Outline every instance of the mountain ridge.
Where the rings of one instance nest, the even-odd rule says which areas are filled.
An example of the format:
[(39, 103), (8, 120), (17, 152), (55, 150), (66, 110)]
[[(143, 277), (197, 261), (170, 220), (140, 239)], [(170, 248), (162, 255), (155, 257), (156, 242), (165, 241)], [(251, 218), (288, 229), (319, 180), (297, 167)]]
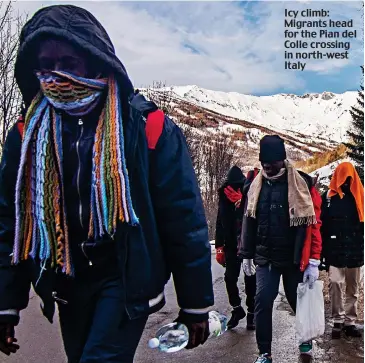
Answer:
[[(346, 132), (351, 121), (351, 117), (348, 111), (352, 105), (356, 103), (357, 92), (351, 91), (339, 95), (332, 92), (314, 93), (307, 93), (300, 96), (289, 94), (278, 94), (271, 96), (259, 96), (243, 95), (236, 92), (230, 92), (210, 91), (194, 85), (186, 86), (162, 87), (140, 89), (148, 98), (153, 100), (162, 109), (178, 124), (193, 131), (190, 135), (204, 135), (210, 137), (217, 135), (228, 137), (239, 146), (241, 164), (245, 169), (257, 165), (260, 139), (267, 134), (277, 134), (283, 138), (287, 147), (288, 157), (295, 162), (308, 159), (316, 154), (326, 153), (338, 147), (341, 142), (346, 139)], [(279, 119), (279, 122), (270, 121)]]
[(162, 93), (171, 90), (175, 99), (193, 104), (219, 113), (225, 116), (229, 116), (275, 130), (284, 132), (288, 131), (310, 136), (314, 135), (341, 143), (347, 141), (346, 132), (352, 119), (349, 110), (356, 103), (357, 91), (347, 91), (343, 93), (336, 93), (328, 91), (320, 93), (307, 93), (300, 95), (280, 93), (269, 96), (257, 96), (242, 94), (234, 92), (213, 91), (194, 85), (176, 86), (161, 88)]

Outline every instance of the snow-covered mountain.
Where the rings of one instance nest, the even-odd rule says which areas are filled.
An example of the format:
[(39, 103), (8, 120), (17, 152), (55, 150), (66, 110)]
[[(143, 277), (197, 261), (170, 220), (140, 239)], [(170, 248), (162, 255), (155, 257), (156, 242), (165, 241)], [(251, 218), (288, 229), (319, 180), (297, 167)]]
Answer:
[(259, 96), (245, 95), (232, 92), (228, 93), (204, 89), (197, 86), (177, 86), (171, 88), (176, 98), (224, 115), (250, 122), (254, 124), (284, 133), (299, 133), (306, 136), (322, 138), (340, 143), (346, 140), (346, 134), (351, 118), (349, 109), (356, 104), (357, 92), (346, 92), (342, 94), (335, 94), (327, 91), (321, 94), (307, 94), (300, 96), (289, 94), (280, 94), (269, 96)]
[(160, 108), (165, 110), (179, 125), (189, 129), (189, 137), (198, 141), (218, 135), (228, 137), (238, 145), (240, 165), (245, 172), (254, 166), (258, 166), (259, 141), (264, 135), (273, 134), (278, 134), (285, 140), (288, 158), (294, 162), (303, 162), (318, 153), (325, 153), (330, 152), (337, 148), (341, 142), (346, 141), (346, 135), (351, 119), (349, 109), (356, 104), (357, 92), (347, 92), (343, 94), (335, 94), (328, 92), (298, 96), (290, 94), (281, 94), (269, 96), (255, 96), (206, 90), (196, 86), (178, 86), (169, 88), (141, 89), (140, 91), (157, 103)]

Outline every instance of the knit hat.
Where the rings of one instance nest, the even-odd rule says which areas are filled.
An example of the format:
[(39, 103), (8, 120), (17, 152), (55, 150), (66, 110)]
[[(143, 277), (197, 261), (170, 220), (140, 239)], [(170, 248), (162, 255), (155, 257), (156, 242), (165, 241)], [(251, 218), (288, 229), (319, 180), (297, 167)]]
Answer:
[(283, 161), (287, 158), (284, 144), (284, 140), (277, 135), (265, 135), (260, 141), (260, 153), (259, 158), (260, 162), (270, 162)]

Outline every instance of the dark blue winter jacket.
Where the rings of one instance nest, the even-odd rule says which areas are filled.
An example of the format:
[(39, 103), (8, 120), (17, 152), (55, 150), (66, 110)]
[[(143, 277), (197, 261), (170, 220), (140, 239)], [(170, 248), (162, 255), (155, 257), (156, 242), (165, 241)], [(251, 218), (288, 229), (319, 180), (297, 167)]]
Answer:
[[(33, 74), (36, 42), (44, 35), (59, 36), (86, 50), (106, 68), (114, 72), (121, 86), (124, 112), (125, 150), (133, 204), (141, 225), (134, 227), (120, 223), (115, 237), (121, 272), (125, 283), (127, 313), (133, 319), (159, 310), (164, 304), (164, 287), (172, 274), (174, 280), (179, 306), (194, 313), (203, 313), (214, 303), (211, 270), (211, 255), (206, 222), (201, 196), (185, 140), (179, 128), (166, 116), (162, 133), (155, 150), (148, 150), (145, 129), (147, 113), (156, 109), (156, 105), (146, 101), (142, 95), (135, 96), (133, 88), (124, 67), (115, 55), (113, 46), (106, 32), (94, 17), (84, 10), (71, 5), (47, 7), (39, 11), (23, 29), (15, 71), (15, 75), (26, 104), (31, 101), (38, 89), (38, 83)], [(30, 287), (39, 277), (39, 266), (37, 261), (29, 260), (15, 266), (11, 265), (11, 256), (14, 234), (15, 217), (14, 196), (21, 144), (20, 134), (16, 125), (10, 130), (3, 150), (0, 171), (0, 311), (11, 309), (23, 310), (27, 306)], [(85, 122), (82, 136), (75, 120), (65, 118), (63, 132), (65, 183), (65, 194), (71, 241), (75, 246), (83, 241), (81, 221), (88, 221), (90, 199), (91, 155), (96, 123), (91, 119)], [(55, 289), (53, 271), (47, 268), (35, 289), (44, 302), (44, 313), (50, 321), (54, 312), (54, 301), (52, 294)], [(78, 159), (75, 154), (76, 140), (79, 140)], [(80, 205), (83, 212), (80, 216)]]

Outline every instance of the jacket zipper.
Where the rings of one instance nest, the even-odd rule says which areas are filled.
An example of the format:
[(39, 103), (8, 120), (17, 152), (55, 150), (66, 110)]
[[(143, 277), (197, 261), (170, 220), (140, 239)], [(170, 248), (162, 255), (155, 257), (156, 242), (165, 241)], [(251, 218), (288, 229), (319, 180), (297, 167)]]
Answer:
[(79, 199), (79, 220), (82, 228), (84, 227), (83, 224), (83, 212), (81, 195), (80, 190), (80, 181), (81, 163), (79, 149), (80, 141), (83, 134), (83, 123), (82, 119), (80, 119), (78, 120), (78, 124), (81, 128), (81, 131), (78, 139), (76, 143), (76, 150), (78, 158), (78, 162), (77, 179), (77, 188)]
[(84, 241), (81, 245), (81, 249), (83, 254), (84, 254), (85, 257), (88, 261), (89, 266), (92, 266), (93, 264), (91, 260), (90, 260), (88, 255), (86, 253), (84, 249), (85, 243)]
[[(269, 227), (268, 230), (268, 235), (269, 247), (268, 245), (269, 251), (269, 260), (271, 261), (272, 248), (271, 235), (271, 221), (272, 203), (272, 194), (273, 186), (272, 182), (268, 180), (267, 182), (269, 186), (270, 190), (269, 197), (270, 213), (269, 211), (268, 222)], [(271, 269), (271, 262), (270, 264), (270, 271)]]
[(124, 261), (123, 282), (124, 286), (123, 287), (125, 299), (124, 298), (125, 304), (125, 310), (130, 320), (131, 318), (131, 316), (128, 310), (127, 305), (127, 281), (126, 277), (127, 271), (128, 250), (128, 235), (129, 233), (127, 229), (126, 231), (126, 235), (125, 242), (126, 240), (125, 247), (125, 257)]

